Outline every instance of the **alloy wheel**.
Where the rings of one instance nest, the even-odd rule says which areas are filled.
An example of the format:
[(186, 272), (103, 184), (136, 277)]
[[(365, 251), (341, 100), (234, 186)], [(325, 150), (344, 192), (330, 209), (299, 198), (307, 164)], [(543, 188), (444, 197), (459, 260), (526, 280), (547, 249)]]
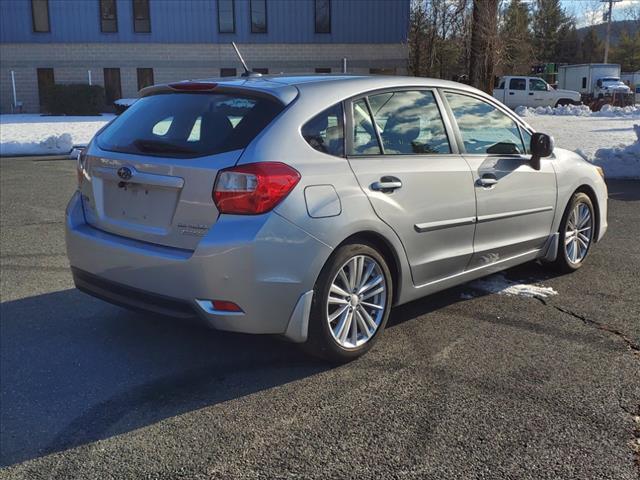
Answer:
[(574, 264), (580, 263), (586, 257), (592, 238), (592, 214), (588, 205), (581, 202), (575, 205), (568, 218), (565, 234), (565, 251), (567, 259)]
[(342, 347), (346, 349), (354, 349), (366, 343), (374, 336), (382, 321), (385, 311), (387, 299), (387, 284), (382, 268), (375, 259), (366, 255), (358, 255), (349, 259), (338, 271), (332, 281), (326, 305), (326, 318), (334, 340)]

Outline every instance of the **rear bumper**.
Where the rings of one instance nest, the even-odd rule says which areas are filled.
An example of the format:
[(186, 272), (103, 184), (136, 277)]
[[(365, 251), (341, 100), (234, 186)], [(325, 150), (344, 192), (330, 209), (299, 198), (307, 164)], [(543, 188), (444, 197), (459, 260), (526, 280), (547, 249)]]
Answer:
[[(318, 274), (331, 249), (275, 213), (256, 216), (222, 216), (202, 240), (194, 252), (151, 244), (103, 232), (86, 223), (79, 194), (75, 193), (67, 207), (66, 220), (66, 236), (67, 252), (76, 285), (80, 290), (113, 303), (175, 317), (200, 316), (216, 329), (257, 334), (286, 334), (291, 317), (301, 297), (312, 289)], [(233, 301), (243, 309), (242, 313), (223, 313), (205, 307), (207, 300)]]

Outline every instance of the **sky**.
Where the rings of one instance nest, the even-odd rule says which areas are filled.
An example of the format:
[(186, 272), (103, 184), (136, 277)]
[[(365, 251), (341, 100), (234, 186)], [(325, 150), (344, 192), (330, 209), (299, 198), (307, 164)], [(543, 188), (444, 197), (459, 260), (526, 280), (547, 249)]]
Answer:
[[(596, 0), (560, 0), (563, 6), (567, 12), (576, 18), (578, 27), (587, 26), (596, 23), (602, 23), (603, 15), (607, 4)], [(613, 3), (613, 20), (620, 20), (628, 19), (631, 11), (636, 10), (640, 15), (640, 0), (624, 0)]]

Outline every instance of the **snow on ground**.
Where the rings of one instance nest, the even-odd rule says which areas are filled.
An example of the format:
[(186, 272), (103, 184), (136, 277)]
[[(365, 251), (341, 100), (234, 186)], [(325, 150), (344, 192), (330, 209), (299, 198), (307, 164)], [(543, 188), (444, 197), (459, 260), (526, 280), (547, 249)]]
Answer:
[(115, 116), (111, 114), (104, 114), (100, 116), (42, 116), (38, 114), (9, 114), (0, 116), (0, 156), (64, 154), (69, 153), (74, 145), (82, 145), (89, 142), (97, 130), (98, 130)]
[[(533, 283), (532, 284), (522, 283), (510, 280), (506, 277), (504, 273), (499, 273), (470, 282), (468, 286), (474, 290), (492, 294), (494, 293), (512, 296), (519, 296), (540, 298), (544, 298), (558, 294), (559, 293), (552, 288)], [(474, 295), (469, 293), (462, 293), (460, 298), (467, 299), (473, 298)]]
[(551, 106), (529, 107), (522, 106), (516, 107), (515, 112), (522, 117), (528, 117), (544, 115), (569, 116), (592, 117), (628, 117), (640, 119), (640, 106), (636, 105), (623, 107), (604, 105), (600, 111), (592, 111), (587, 105), (565, 105), (567, 106), (549, 107)]
[(604, 168), (606, 178), (640, 178), (640, 142), (634, 130), (634, 123), (640, 123), (640, 113), (636, 118), (635, 114), (608, 117), (602, 116), (582, 116), (540, 115), (528, 116), (524, 119), (537, 131), (548, 133), (554, 137), (556, 146), (568, 150), (575, 151), (589, 161)]

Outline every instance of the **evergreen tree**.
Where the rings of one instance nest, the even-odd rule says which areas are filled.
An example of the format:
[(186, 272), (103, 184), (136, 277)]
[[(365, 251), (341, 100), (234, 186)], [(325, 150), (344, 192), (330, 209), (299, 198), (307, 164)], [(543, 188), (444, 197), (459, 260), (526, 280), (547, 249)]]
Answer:
[(529, 27), (531, 17), (528, 5), (521, 0), (511, 0), (504, 12), (504, 16), (500, 31), (504, 46), (503, 64), (505, 72), (513, 74), (528, 74), (530, 66), (534, 63), (534, 54), (532, 41), (532, 37)]
[(587, 32), (582, 41), (581, 50), (581, 61), (585, 63), (598, 63), (602, 62), (604, 54), (604, 47), (596, 32), (595, 28), (591, 27)]
[(535, 4), (536, 6), (533, 16), (533, 22), (534, 44), (539, 62), (554, 62), (559, 47), (560, 33), (561, 28), (569, 22), (568, 18), (560, 4), (560, 0), (536, 0)]
[(579, 60), (581, 44), (577, 30), (572, 20), (561, 27), (558, 33), (558, 41), (556, 53), (555, 63), (575, 63)]
[(632, 36), (628, 31), (624, 30), (621, 34), (618, 45), (613, 48), (611, 56), (612, 63), (619, 63), (623, 72), (631, 72), (640, 70), (640, 30), (636, 31)]

